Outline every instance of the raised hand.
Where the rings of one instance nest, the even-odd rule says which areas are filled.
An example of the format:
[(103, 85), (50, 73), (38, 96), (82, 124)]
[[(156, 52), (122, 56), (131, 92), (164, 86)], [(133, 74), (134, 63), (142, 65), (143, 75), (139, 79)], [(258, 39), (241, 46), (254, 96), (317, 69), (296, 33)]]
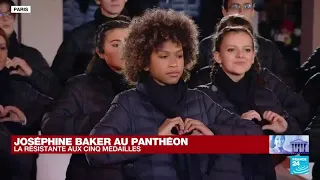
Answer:
[[(4, 116), (0, 118), (0, 122), (15, 122), (25, 124), (26, 122), (26, 117), (24, 113), (18, 108), (13, 106), (6, 106), (4, 109), (4, 114), (3, 114)], [(7, 117), (5, 116), (10, 115)]]
[(27, 76), (25, 77), (31, 76), (32, 72), (33, 72), (32, 69), (25, 60), (22, 59), (17, 57), (14, 57), (12, 60), (8, 59), (6, 63), (6, 67), (9, 69), (13, 69), (10, 72), (11, 75), (16, 74), (23, 76)]
[(169, 119), (169, 118), (165, 120), (163, 124), (159, 127), (158, 131), (158, 135), (174, 135), (172, 134), (172, 130), (175, 126), (178, 129), (179, 133), (179, 135), (183, 134), (184, 130), (184, 123), (182, 119), (180, 118), (182, 117), (177, 117), (175, 118)]
[(276, 133), (283, 133), (287, 130), (288, 126), (288, 124), (286, 120), (283, 117), (276, 113), (271, 111), (265, 111), (263, 114), (263, 119), (264, 119), (271, 123), (270, 124), (262, 126), (262, 129), (265, 130), (271, 130), (275, 132)]
[(5, 108), (1, 105), (0, 106), (0, 118), (2, 118), (6, 116), (5, 112)]
[(191, 136), (192, 135), (214, 135), (214, 133), (205, 125), (200, 121), (199, 120), (195, 120), (190, 118), (186, 118), (185, 123), (184, 121), (185, 127), (185, 131), (183, 132), (187, 133), (192, 132)]
[(259, 121), (261, 121), (261, 116), (259, 115), (260, 114), (255, 111), (255, 110), (251, 110), (247, 112), (242, 114), (241, 117), (241, 119), (251, 120), (256, 119)]

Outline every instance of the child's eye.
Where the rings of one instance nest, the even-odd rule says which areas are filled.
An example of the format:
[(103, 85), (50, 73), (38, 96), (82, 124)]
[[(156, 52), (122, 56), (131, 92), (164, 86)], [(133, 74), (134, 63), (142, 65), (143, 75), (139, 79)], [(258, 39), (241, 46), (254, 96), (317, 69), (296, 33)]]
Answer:
[(179, 59), (183, 58), (183, 55), (179, 55), (177, 56)]
[(245, 49), (246, 52), (251, 52), (251, 49)]
[(119, 44), (114, 44), (111, 46), (115, 47), (119, 47)]
[(233, 52), (235, 50), (231, 48), (226, 51), (230, 52)]
[(167, 58), (167, 56), (158, 56), (162, 59), (163, 59)]

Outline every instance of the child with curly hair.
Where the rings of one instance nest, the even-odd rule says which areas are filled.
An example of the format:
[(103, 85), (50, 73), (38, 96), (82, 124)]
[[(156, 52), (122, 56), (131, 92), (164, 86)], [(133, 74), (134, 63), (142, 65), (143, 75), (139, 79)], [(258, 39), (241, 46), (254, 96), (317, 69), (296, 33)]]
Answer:
[[(185, 81), (188, 77), (187, 68), (194, 64), (197, 52), (198, 36), (197, 27), (191, 19), (181, 13), (170, 10), (153, 9), (148, 11), (143, 15), (134, 19), (129, 27), (129, 34), (126, 40), (123, 51), (123, 57), (126, 61), (125, 74), (128, 81), (137, 87), (118, 94), (107, 113), (91, 132), (91, 135), (180, 135), (188, 134), (193, 135), (255, 135), (262, 134), (262, 129), (251, 121), (242, 120), (238, 115), (231, 113), (215, 103), (205, 94), (197, 90), (188, 89)], [(219, 164), (209, 163), (215, 160), (212, 156), (156, 154), (152, 155), (132, 154), (87, 154), (88, 162), (94, 166), (102, 166), (114, 164), (122, 164), (126, 176), (147, 180), (151, 179), (156, 180), (200, 180)]]

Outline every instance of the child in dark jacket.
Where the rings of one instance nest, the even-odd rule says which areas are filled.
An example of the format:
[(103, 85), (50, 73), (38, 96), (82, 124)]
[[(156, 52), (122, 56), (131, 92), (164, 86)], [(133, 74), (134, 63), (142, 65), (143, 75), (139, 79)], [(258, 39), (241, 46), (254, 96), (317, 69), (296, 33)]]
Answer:
[[(270, 68), (263, 68), (261, 73), (261, 77), (265, 80), (265, 87), (266, 87), (274, 92), (283, 108), (294, 118), (297, 120), (302, 130), (306, 128), (310, 122), (309, 113), (310, 115), (310, 109), (309, 105), (305, 100), (303, 96), (297, 93), (290, 87), (281, 80), (272, 72)], [(246, 27), (253, 34), (253, 28), (250, 22), (242, 15), (229, 15), (221, 19), (216, 28), (216, 32), (219, 32), (223, 29), (228, 26), (241, 26)], [(195, 88), (200, 85), (204, 85), (211, 82), (211, 77), (212, 65), (203, 68), (196, 73), (192, 74), (188, 83), (189, 88)], [(200, 51), (199, 56), (207, 55), (203, 58), (209, 59), (214, 63), (214, 59), (212, 51), (213, 47), (214, 36), (211, 36), (206, 39), (201, 41), (204, 43), (200, 43)], [(265, 51), (260, 45), (259, 38), (256, 39), (260, 48), (257, 54), (257, 57), (260, 63), (264, 64), (265, 61), (267, 61), (263, 55), (261, 55), (261, 51)], [(206, 46), (211, 49), (209, 54), (208, 52), (207, 54), (208, 48), (201, 49), (201, 44)], [(205, 51), (206, 52), (200, 52)]]
[[(125, 65), (125, 61), (121, 57), (121, 49), (128, 32), (129, 21), (113, 20), (105, 23), (100, 26), (96, 33), (94, 42), (95, 46), (95, 53), (87, 69), (87, 73), (76, 76), (72, 78), (67, 82), (65, 92), (53, 105), (52, 111), (45, 116), (42, 131), (45, 134), (61, 134), (88, 135), (95, 125), (99, 122), (111, 105), (112, 101), (117, 94), (127, 89), (128, 86), (121, 72)], [(95, 180), (109, 178), (116, 180), (121, 179), (121, 174), (117, 172), (117, 167), (103, 168), (91, 168), (87, 162), (84, 154), (73, 154), (70, 160), (66, 175), (66, 180), (72, 179), (83, 180), (87, 180), (91, 179)]]
[[(298, 122), (287, 113), (278, 101), (277, 97), (273, 91), (265, 87), (265, 81), (261, 75), (267, 69), (261, 69), (259, 62), (256, 57), (257, 47), (255, 39), (251, 32), (247, 28), (239, 26), (240, 27), (227, 27), (217, 33), (214, 39), (214, 58), (215, 60), (212, 72), (212, 82), (204, 86), (200, 86), (199, 89), (205, 91), (213, 100), (232, 112), (240, 114), (242, 119), (247, 119), (258, 124), (267, 132), (274, 134), (299, 134), (301, 131)], [(266, 155), (243, 155), (242, 173), (245, 179), (276, 179), (273, 162), (270, 156)]]
[[(197, 90), (188, 89), (185, 82), (188, 76), (186, 68), (195, 62), (197, 51), (197, 28), (193, 21), (181, 13), (168, 10), (154, 9), (147, 11), (144, 15), (133, 20), (129, 28), (129, 33), (123, 50), (123, 57), (126, 61), (125, 74), (128, 81), (136, 85), (135, 89), (125, 91), (117, 95), (107, 113), (91, 132), (91, 135), (122, 135), (127, 134), (138, 135), (181, 135), (187, 133), (194, 135), (257, 135), (262, 134), (261, 128), (251, 121), (243, 120), (238, 116), (231, 113), (215, 103), (205, 94)], [(148, 156), (144, 155), (104, 154), (99, 155), (87, 154), (88, 162), (94, 166), (103, 166), (115, 164), (123, 164), (124, 169), (125, 175), (143, 180), (178, 180), (197, 180), (202, 179), (208, 171), (214, 173), (205, 161), (209, 161), (209, 158), (201, 158), (196, 155), (181, 155), (157, 154)], [(221, 164), (213, 163), (213, 168)]]

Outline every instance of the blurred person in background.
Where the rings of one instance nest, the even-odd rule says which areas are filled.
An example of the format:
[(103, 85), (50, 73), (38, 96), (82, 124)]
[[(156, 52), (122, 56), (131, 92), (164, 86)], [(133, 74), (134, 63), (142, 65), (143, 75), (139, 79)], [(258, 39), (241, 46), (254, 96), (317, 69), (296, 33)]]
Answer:
[[(287, 69), (287, 66), (280, 52), (277, 47), (273, 42), (262, 37), (258, 35), (255, 35), (257, 39), (260, 50), (257, 55), (262, 67), (266, 67), (279, 77), (280, 79), (284, 81), (289, 85), (294, 86), (294, 82), (291, 75)], [(255, 13), (253, 0), (224, 0), (222, 10), (223, 16), (226, 16), (236, 14), (240, 14), (247, 18), (248, 21), (252, 21)], [(193, 72), (194, 75), (198, 70), (206, 66), (210, 65), (214, 62), (212, 51), (212, 35), (205, 38), (200, 42), (200, 50), (197, 68)]]
[[(300, 41), (298, 36), (296, 36), (300, 34), (296, 32), (299, 30), (295, 27), (295, 23), (291, 20), (287, 19), (282, 22), (280, 29), (280, 31), (274, 35), (275, 42), (279, 48), (280, 51), (283, 55), (285, 62), (286, 60), (287, 67), (290, 72), (290, 73), (295, 75), (297, 70), (300, 66), (300, 54), (299, 47)], [(294, 76), (296, 77), (294, 78), (300, 78), (298, 77)], [(296, 90), (297, 88), (297, 83), (296, 85)]]
[(64, 39), (66, 39), (71, 31), (75, 28), (81, 25), (93, 20), (95, 12), (99, 7), (96, 3), (95, 0), (63, 0), (63, 21)]
[[(220, 9), (220, 6), (222, 2), (222, 0), (158, 0), (159, 2), (159, 7), (161, 8), (168, 9), (172, 9), (179, 12), (183, 12), (192, 18), (198, 26), (199, 28), (199, 41), (203, 38), (208, 36), (213, 33), (215, 25), (219, 20), (222, 16)], [(210, 17), (209, 21), (208, 17)]]
[(258, 29), (259, 35), (267, 39), (272, 39), (271, 36), (271, 28), (272, 30), (271, 24), (268, 22), (267, 13), (263, 11), (261, 12), (259, 12), (259, 18), (260, 20), (258, 25)]
[(6, 67), (14, 70), (9, 72), (13, 79), (26, 82), (30, 84), (39, 91), (44, 94), (53, 98), (56, 98), (59, 94), (61, 90), (58, 79), (55, 77), (46, 61), (38, 50), (20, 43), (17, 38), (17, 35), (14, 30), (14, 22), (16, 18), (16, 15), (11, 13), (11, 6), (15, 5), (12, 0), (0, 0), (0, 27), (5, 31), (7, 36), (9, 40), (8, 53), (8, 58), (7, 62)]
[[(126, 62), (121, 57), (121, 49), (124, 43), (124, 40), (128, 33), (129, 21), (112, 20), (101, 25), (96, 32), (94, 44), (95, 48), (95, 53), (89, 65), (85, 74), (75, 76), (68, 81), (64, 93), (53, 105), (51, 112), (45, 115), (42, 133), (47, 134), (56, 134), (88, 135), (93, 128), (101, 119), (105, 114), (111, 105), (111, 103), (115, 96), (128, 88), (127, 84), (121, 72)], [(94, 180), (107, 179), (118, 180), (121, 176), (119, 169), (111, 166), (109, 168), (105, 167), (96, 168), (89, 166), (85, 157), (83, 154), (74, 154), (71, 158), (66, 175), (66, 180)]]
[(8, 46), (9, 42), (7, 38), (7, 34), (4, 30), (0, 28), (0, 106), (0, 180), (36, 180), (37, 169), (36, 164), (37, 155), (11, 155), (10, 136), (13, 135), (37, 135), (40, 128), (41, 119), (47, 105), (51, 104), (52, 99), (42, 94), (25, 82), (15, 80), (10, 74), (11, 70), (6, 67), (6, 64), (8, 60)]
[(51, 67), (52, 70), (58, 77), (62, 85), (65, 85), (68, 79), (76, 75), (84, 73), (87, 66), (93, 54), (94, 50), (94, 39), (95, 33), (99, 26), (104, 23), (113, 20), (122, 19), (127, 20), (130, 18), (121, 15), (125, 14), (124, 8), (127, 0), (96, 0), (96, 2), (99, 6), (95, 13), (93, 20), (74, 29), (70, 32), (67, 38), (63, 41), (58, 50)]

